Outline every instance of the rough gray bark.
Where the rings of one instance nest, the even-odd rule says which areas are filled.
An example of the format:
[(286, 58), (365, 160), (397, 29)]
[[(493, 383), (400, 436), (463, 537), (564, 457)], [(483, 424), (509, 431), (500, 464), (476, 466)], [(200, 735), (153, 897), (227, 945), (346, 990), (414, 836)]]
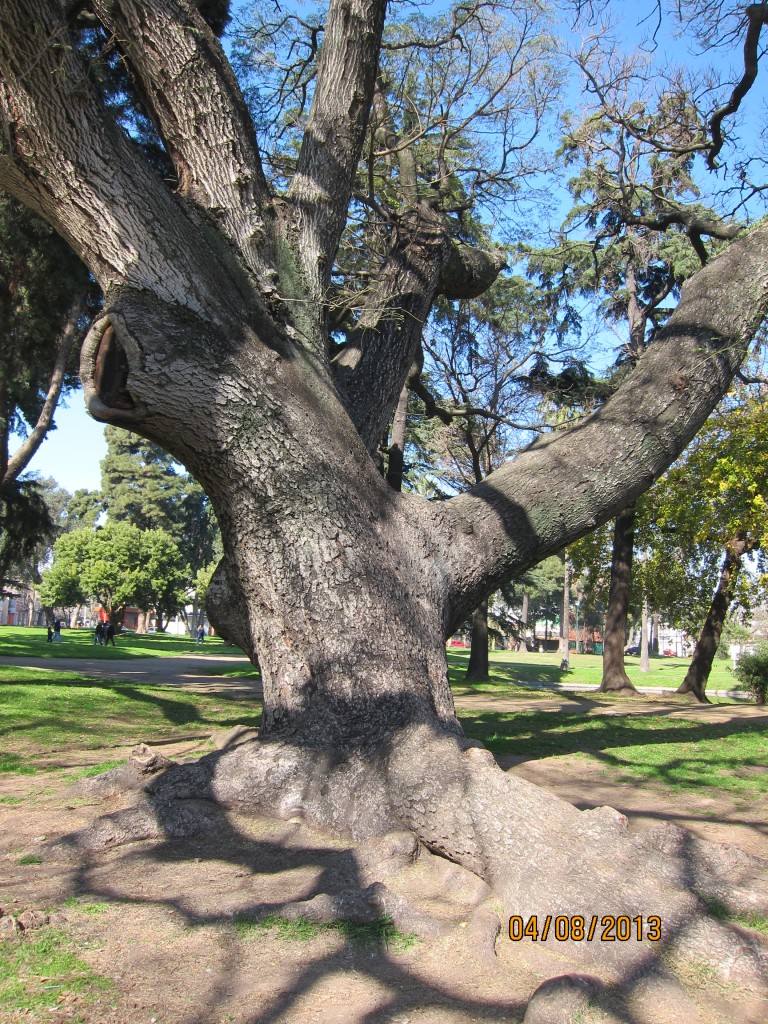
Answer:
[(626, 673), (624, 663), (624, 649), (626, 644), (629, 603), (634, 545), (635, 506), (629, 506), (616, 518), (612, 552), (610, 585), (605, 624), (603, 658), (603, 677), (598, 692), (638, 693)]
[[(407, 827), (427, 846), (483, 875), (516, 913), (591, 913), (658, 913), (661, 894), (677, 949), (689, 949), (703, 908), (693, 895), (683, 840), (666, 835), (667, 857), (651, 856), (614, 812), (583, 813), (499, 772), (488, 753), (463, 739), (448, 686), (444, 639), (486, 596), (504, 582), (620, 512), (670, 464), (722, 396), (767, 308), (768, 227), (735, 242), (686, 285), (678, 310), (616, 396), (578, 426), (543, 438), (465, 495), (437, 504), (389, 489), (370, 455), (393, 412), (419, 342), (421, 327), (437, 294), (475, 294), (499, 269), (498, 258), (456, 246), (434, 209), (418, 205), (402, 218), (374, 290), (371, 306), (339, 365), (330, 365), (324, 299), (373, 95), (384, 1), (331, 0), (312, 111), (294, 180), (285, 198), (270, 195), (237, 87), (210, 31), (187, 0), (96, 0), (94, 10), (116, 38), (178, 169), (179, 188), (172, 192), (109, 118), (68, 38), (70, 29), (59, 5), (37, 0), (9, 0), (0, 23), (0, 169), (4, 186), (55, 224), (96, 277), (106, 298), (81, 350), (81, 373), (91, 413), (160, 443), (192, 471), (211, 498), (222, 532), (226, 560), (211, 587), (211, 620), (219, 631), (259, 658), (265, 694), (262, 736), (163, 776), (147, 793), (140, 826), (181, 830), (203, 819), (200, 800), (296, 816), (361, 837)], [(610, 961), (625, 979), (637, 978), (655, 957), (645, 946), (591, 942), (569, 946), (568, 954), (584, 962)], [(720, 925), (715, 936), (746, 979), (764, 970), (761, 951)], [(702, 890), (733, 892), (701, 856), (694, 882)], [(190, 799), (188, 810), (166, 820), (164, 813)], [(765, 905), (758, 888), (751, 907)]]

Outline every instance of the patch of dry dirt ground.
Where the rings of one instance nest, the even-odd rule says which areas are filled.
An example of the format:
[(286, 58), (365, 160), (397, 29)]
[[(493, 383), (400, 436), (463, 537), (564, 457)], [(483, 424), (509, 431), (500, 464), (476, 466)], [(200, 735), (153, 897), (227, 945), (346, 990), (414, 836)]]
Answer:
[[(51, 841), (89, 824), (98, 815), (120, 806), (121, 796), (97, 804), (68, 782), (52, 785), (50, 776), (0, 776), (0, 797), (23, 798), (19, 804), (0, 803), (0, 907), (7, 916), (31, 908), (58, 911), (58, 924), (72, 939), (77, 955), (97, 974), (111, 980), (111, 987), (94, 995), (60, 994), (49, 978), (51, 1002), (39, 1011), (0, 1011), (2, 1023), (65, 1020), (97, 1024), (471, 1024), (475, 1022), (522, 1022), (532, 994), (544, 979), (573, 970), (572, 965), (548, 949), (511, 942), (502, 930), (493, 949), (489, 921), (496, 907), (486, 886), (468, 872), (424, 852), (414, 863), (403, 863), (384, 881), (401, 930), (418, 934), (413, 942), (361, 943), (356, 935), (326, 928), (299, 939), (287, 938), (277, 926), (254, 928), (249, 923), (321, 893), (368, 884), (348, 844), (299, 823), (227, 815), (214, 831), (192, 838), (147, 841), (91, 854), (53, 855)], [(706, 838), (729, 842), (768, 859), (768, 803), (763, 799), (740, 803), (729, 795), (676, 794), (650, 785), (615, 784), (595, 766), (571, 756), (504, 766), (584, 807), (610, 804), (628, 815), (632, 829), (671, 820)], [(637, 992), (628, 1017), (609, 1003), (560, 1019), (587, 1022), (766, 1024), (768, 1007), (753, 996), (699, 979), (696, 1011), (676, 1004), (676, 993), (662, 978)], [(165, 755), (182, 759), (194, 752), (195, 742), (163, 746)], [(99, 762), (104, 752), (78, 751), (71, 763)], [(20, 863), (28, 856), (40, 855), (40, 863)], [(114, 751), (115, 759), (128, 756), (128, 748)]]

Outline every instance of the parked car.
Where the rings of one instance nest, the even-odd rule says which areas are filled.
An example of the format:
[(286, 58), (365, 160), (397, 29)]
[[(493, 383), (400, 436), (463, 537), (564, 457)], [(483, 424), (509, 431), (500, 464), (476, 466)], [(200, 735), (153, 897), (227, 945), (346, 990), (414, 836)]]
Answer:
[(625, 655), (634, 656), (639, 656), (640, 652), (640, 645), (631, 645), (624, 650)]

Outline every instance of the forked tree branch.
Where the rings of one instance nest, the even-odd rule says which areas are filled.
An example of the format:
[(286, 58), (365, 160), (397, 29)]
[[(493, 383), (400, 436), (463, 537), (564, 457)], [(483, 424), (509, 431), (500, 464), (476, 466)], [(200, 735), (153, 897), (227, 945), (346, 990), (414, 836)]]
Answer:
[(212, 307), (225, 311), (227, 298), (233, 294), (233, 276), (223, 269), (230, 258), (223, 244), (212, 261), (212, 234), (206, 234), (199, 211), (172, 194), (135, 145), (125, 137), (106, 111), (87, 74), (59, 5), (41, 0), (17, 0), (4, 6), (0, 27), (0, 165), (8, 191), (41, 214), (64, 237), (96, 277), (105, 295), (126, 284), (168, 303), (200, 313)]
[(193, 5), (185, 0), (156, 0), (151, 4), (130, 0), (93, 0), (93, 9), (114, 38), (175, 165), (179, 181), (179, 191), (210, 213), (226, 236), (235, 243), (253, 270), (262, 269), (258, 251), (265, 245), (265, 209), (270, 203), (269, 189), (264, 175), (252, 120), (219, 41)]
[(442, 293), (449, 298), (471, 298), (483, 293), (493, 282), (505, 264), (502, 252), (488, 252), (452, 242), (441, 216), (424, 201), (400, 217), (392, 248), (371, 289), (366, 310), (334, 365), (334, 374), (347, 409), (365, 445), (371, 452), (375, 451), (417, 354), (424, 325), (436, 296)]
[(748, 26), (744, 46), (744, 74), (733, 90), (730, 99), (714, 113), (710, 121), (710, 130), (712, 137), (712, 144), (707, 153), (707, 163), (710, 169), (715, 169), (717, 165), (716, 161), (725, 141), (722, 132), (722, 123), (725, 117), (737, 112), (742, 101), (756, 80), (758, 69), (758, 46), (761, 29), (768, 19), (768, 10), (764, 3), (755, 3), (746, 8), (745, 14), (748, 20)]

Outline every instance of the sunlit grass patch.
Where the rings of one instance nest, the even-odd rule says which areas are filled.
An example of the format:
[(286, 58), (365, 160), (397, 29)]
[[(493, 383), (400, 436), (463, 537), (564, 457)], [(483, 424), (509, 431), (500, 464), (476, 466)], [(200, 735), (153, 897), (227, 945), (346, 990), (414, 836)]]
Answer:
[[(598, 685), (602, 682), (602, 657), (591, 654), (570, 654), (570, 668), (567, 672), (560, 668), (562, 656), (557, 652), (489, 651), (489, 683), (467, 684), (464, 679), (470, 652), (466, 649), (448, 648), (449, 677), (452, 688), (470, 686), (473, 692), (486, 692), (475, 687), (491, 685), (490, 692), (504, 693), (499, 687), (521, 685), (526, 691), (530, 687), (557, 684), (576, 691), (585, 686)], [(689, 660), (675, 657), (653, 657), (650, 661), (650, 672), (640, 672), (640, 657), (626, 656), (625, 665), (630, 680), (637, 688), (660, 687), (675, 690), (681, 683), (689, 666)], [(744, 686), (731, 674), (731, 661), (718, 658), (714, 662), (708, 684), (708, 690), (741, 690)]]
[(389, 917), (383, 916), (367, 924), (358, 924), (348, 921), (338, 921), (323, 923), (315, 922), (306, 917), (286, 919), (276, 915), (269, 915), (260, 919), (236, 918), (233, 923), (236, 932), (243, 940), (259, 935), (271, 934), (274, 938), (294, 942), (308, 942), (325, 933), (336, 932), (353, 944), (359, 946), (382, 946), (399, 952), (413, 948), (419, 941), (413, 933), (405, 934), (399, 931)]
[[(0, 730), (4, 738), (4, 751), (0, 759), (0, 771), (33, 774), (38, 769), (23, 758), (24, 752), (98, 748), (120, 744), (192, 736), (204, 737), (213, 731), (239, 725), (258, 726), (262, 706), (257, 699), (239, 699), (221, 694), (201, 694), (176, 687), (129, 683), (43, 669), (18, 668), (0, 665)], [(107, 769), (101, 765), (94, 768), (95, 773)]]
[(594, 710), (587, 715), (570, 711), (505, 713), (459, 710), (459, 717), (468, 736), (481, 740), (496, 755), (514, 755), (532, 759), (565, 754), (587, 756), (609, 768), (614, 780), (643, 778), (676, 788), (707, 787), (735, 792), (768, 793), (768, 772), (759, 770), (768, 763), (768, 733), (763, 722), (751, 720), (712, 722), (652, 715), (602, 715)]
[[(0, 657), (71, 658), (88, 658), (107, 662), (117, 659), (152, 658), (195, 654), (195, 637), (168, 634), (139, 634), (129, 632), (115, 635), (115, 645), (104, 646), (93, 643), (93, 630), (89, 628), (74, 629), (62, 628), (62, 643), (52, 644), (47, 642), (47, 628), (41, 627), (0, 626)], [(243, 652), (238, 648), (226, 645), (220, 637), (206, 637), (203, 652), (232, 655), (239, 655)]]
[(112, 982), (92, 971), (90, 967), (78, 957), (74, 943), (62, 930), (45, 928), (31, 936), (0, 943), (0, 1005), (9, 1016), (16, 1011), (55, 1013), (65, 1003), (68, 996), (79, 995), (79, 1003), (89, 1001), (112, 988)]

